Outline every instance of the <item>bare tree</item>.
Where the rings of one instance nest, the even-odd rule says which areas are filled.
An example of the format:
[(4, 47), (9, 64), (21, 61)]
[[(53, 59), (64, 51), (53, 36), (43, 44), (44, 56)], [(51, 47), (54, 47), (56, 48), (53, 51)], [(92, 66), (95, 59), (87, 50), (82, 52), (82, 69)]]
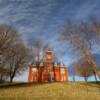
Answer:
[(96, 32), (94, 33), (97, 34), (99, 37), (100, 40), (100, 20), (98, 19), (94, 16), (90, 17), (91, 27), (92, 25), (92, 31)]
[(27, 67), (25, 67), (28, 62), (27, 56), (28, 58), (28, 52), (27, 54), (28, 51), (24, 45), (20, 43), (19, 45), (19, 43), (17, 44), (13, 46), (11, 46), (13, 47), (9, 49), (7, 56), (7, 68), (9, 73), (10, 81), (11, 82), (12, 82), (14, 77), (20, 73), (20, 72), (26, 68)]
[(6, 70), (8, 70), (5, 68), (6, 64), (6, 57), (7, 51), (10, 45), (16, 41), (17, 41), (17, 40), (19, 37), (19, 35), (18, 35), (16, 30), (12, 27), (8, 25), (0, 25), (0, 68), (1, 72), (0, 70), (1, 78), (2, 81), (2, 78), (7, 76)]
[(33, 38), (29, 38), (28, 43), (28, 45), (31, 49), (32, 56), (32, 60), (36, 61), (40, 62), (39, 61), (43, 60), (43, 56), (45, 51), (51, 49), (52, 47), (50, 43), (49, 43), (45, 40), (39, 37), (31, 37)]
[(24, 65), (26, 60), (25, 59), (27, 56), (27, 49), (23, 43), (19, 34), (14, 27), (6, 25), (0, 25), (0, 69), (2, 69), (1, 73), (0, 73), (2, 77), (3, 77), (2, 75), (7, 76), (5, 75), (9, 76), (10, 80), (10, 82), (12, 82), (14, 77), (23, 69), (25, 68)]
[(92, 63), (90, 64), (87, 60), (83, 58), (84, 59), (79, 60), (76, 66), (77, 68), (77, 72), (75, 72), (76, 75), (84, 77), (84, 78), (87, 83), (88, 78), (94, 74), (93, 71), (92, 67), (93, 69), (92, 65), (93, 67)]
[(19, 39), (19, 35), (14, 27), (6, 25), (0, 25), (0, 54), (6, 50), (8, 47), (9, 49), (9, 45), (14, 42), (18, 40)]
[(94, 40), (93, 42), (94, 37), (93, 30), (91, 29), (92, 27), (90, 23), (82, 23), (78, 24), (71, 24), (67, 25), (67, 28), (66, 26), (64, 31), (60, 36), (60, 38), (64, 41), (69, 41), (69, 44), (72, 44), (74, 48), (75, 48), (80, 51), (80, 52), (82, 55), (88, 62), (93, 64), (93, 66), (90, 66), (93, 68), (93, 72), (95, 77), (95, 79), (97, 82), (96, 73), (97, 75), (96, 70), (96, 66), (97, 66), (95, 61), (94, 60), (92, 56), (92, 48), (94, 44)]

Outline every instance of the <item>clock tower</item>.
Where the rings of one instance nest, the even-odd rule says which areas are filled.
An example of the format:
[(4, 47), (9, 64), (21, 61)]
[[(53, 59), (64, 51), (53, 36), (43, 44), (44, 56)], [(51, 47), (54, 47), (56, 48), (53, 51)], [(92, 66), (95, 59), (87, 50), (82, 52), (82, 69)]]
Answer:
[(51, 50), (47, 50), (44, 54), (44, 61), (48, 63), (51, 63), (53, 58), (53, 54)]

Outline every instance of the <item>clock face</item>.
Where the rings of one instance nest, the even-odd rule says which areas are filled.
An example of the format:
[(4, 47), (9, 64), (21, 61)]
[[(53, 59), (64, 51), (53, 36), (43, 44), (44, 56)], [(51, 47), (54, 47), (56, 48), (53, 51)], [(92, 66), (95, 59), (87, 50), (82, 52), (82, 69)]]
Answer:
[(52, 59), (52, 52), (46, 52), (45, 55), (45, 60), (47, 61), (51, 61)]
[(52, 58), (51, 55), (46, 55), (46, 59), (51, 59)]

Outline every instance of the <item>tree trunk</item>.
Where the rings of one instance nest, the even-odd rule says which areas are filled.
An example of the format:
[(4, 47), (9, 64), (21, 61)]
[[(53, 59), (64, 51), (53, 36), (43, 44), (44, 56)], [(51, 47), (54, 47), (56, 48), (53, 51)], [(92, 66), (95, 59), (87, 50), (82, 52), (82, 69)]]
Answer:
[(87, 77), (85, 75), (84, 80), (85, 78), (85, 82), (87, 82)]
[(1, 72), (0, 77), (1, 82), (3, 80), (3, 76)]
[(98, 82), (97, 78), (96, 73), (97, 72), (93, 71), (96, 83), (97, 82)]
[(73, 82), (75, 82), (75, 75), (73, 71)]
[(96, 82), (98, 82), (96, 75), (96, 67), (97, 67), (96, 63), (93, 58), (91, 52), (84, 50), (86, 49), (81, 48), (80, 50), (85, 56), (88, 62), (91, 63), (92, 61), (93, 66), (90, 67), (92, 67), (95, 79)]
[(15, 77), (10, 77), (10, 83), (14, 82), (13, 81), (13, 78)]
[(10, 83), (12, 83), (15, 76), (15, 70), (14, 73), (10, 75)]

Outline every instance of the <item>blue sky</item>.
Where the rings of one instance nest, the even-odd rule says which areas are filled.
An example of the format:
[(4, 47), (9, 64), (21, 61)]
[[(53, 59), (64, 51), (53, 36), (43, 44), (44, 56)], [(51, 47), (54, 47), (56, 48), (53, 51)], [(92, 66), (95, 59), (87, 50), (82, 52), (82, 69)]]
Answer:
[[(0, 24), (8, 24), (12, 25), (16, 27), (20, 34), (22, 34), (23, 39), (25, 40), (29, 37), (34, 36), (40, 36), (46, 38), (50, 41), (54, 40), (56, 38), (56, 34), (62, 31), (64, 26), (67, 22), (69, 20), (73, 21), (74, 22), (78, 22), (86, 20), (88, 20), (89, 16), (94, 15), (98, 17), (100, 16), (100, 0), (0, 0)], [(71, 52), (68, 48), (66, 56), (67, 55), (66, 59), (64, 58), (63, 58), (66, 62), (67, 66), (68, 65), (73, 62), (73, 55), (71, 56), (68, 54)]]
[(52, 34), (53, 35), (61, 30), (67, 21), (68, 20), (72, 20), (76, 22), (79, 21), (86, 20), (89, 16), (93, 15), (100, 16), (100, 0), (0, 0), (0, 23), (5, 23), (10, 24), (15, 26), (24, 37), (26, 36), (26, 37), (30, 35), (35, 35), (42, 34), (43, 36), (50, 35), (52, 38)]

